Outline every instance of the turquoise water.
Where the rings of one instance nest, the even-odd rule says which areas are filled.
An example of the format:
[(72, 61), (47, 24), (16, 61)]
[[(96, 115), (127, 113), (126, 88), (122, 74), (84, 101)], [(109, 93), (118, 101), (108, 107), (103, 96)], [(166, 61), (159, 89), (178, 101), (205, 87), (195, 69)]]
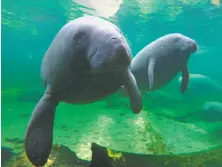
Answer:
[[(2, 86), (1, 90), (2, 96), (2, 145), (13, 148), (16, 153), (24, 149), (14, 141), (23, 140), (27, 124), (32, 111), (42, 94), (43, 86), (40, 77), (40, 64), (45, 53), (56, 34), (64, 24), (73, 19), (86, 15), (94, 15), (105, 19), (117, 25), (125, 36), (134, 56), (144, 47), (151, 42), (164, 35), (177, 32), (193, 38), (198, 44), (198, 50), (191, 58), (188, 65), (190, 74), (200, 74), (208, 77), (208, 79), (197, 82), (191, 76), (190, 85), (184, 96), (180, 93), (178, 79), (181, 73), (171, 82), (164, 87), (156, 91), (144, 94), (144, 108), (140, 114), (134, 115), (129, 106), (127, 98), (121, 97), (117, 94), (96, 103), (84, 105), (77, 105), (61, 104), (58, 108), (56, 115), (54, 134), (54, 143), (65, 145), (77, 153), (80, 158), (89, 160), (91, 156), (90, 143), (95, 142), (101, 145), (120, 151), (148, 154), (161, 154), (165, 153), (176, 154), (193, 152), (222, 145), (222, 107), (213, 105), (213, 109), (204, 109), (204, 105), (209, 102), (222, 103), (222, 95), (219, 90), (222, 84), (221, 50), (222, 28), (222, 9), (219, 1), (201, 0), (190, 1), (186, 0), (168, 0), (164, 1), (158, 0), (149, 1), (141, 0), (134, 1), (124, 0), (116, 0), (102, 1), (96, 0), (30, 1), (20, 0), (22, 1), (2, 0), (1, 22), (2, 30)], [(147, 125), (151, 128), (146, 129)]]

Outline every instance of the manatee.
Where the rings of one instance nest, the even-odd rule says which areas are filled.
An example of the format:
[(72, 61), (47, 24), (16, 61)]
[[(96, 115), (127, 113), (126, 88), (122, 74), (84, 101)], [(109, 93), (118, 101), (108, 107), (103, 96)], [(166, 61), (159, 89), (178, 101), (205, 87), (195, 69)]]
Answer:
[(146, 46), (140, 51), (138, 53), (132, 60), (130, 67), (130, 69), (136, 79), (137, 84), (141, 93), (146, 92), (157, 90), (166, 85), (181, 71), (182, 73), (182, 81), (180, 89), (181, 92), (184, 93), (186, 89), (189, 80), (188, 61), (191, 55), (197, 51), (197, 43), (192, 39), (179, 33), (171, 33), (173, 34), (168, 34), (161, 37), (152, 42)]
[[(190, 77), (188, 87), (186, 92), (184, 95), (184, 100), (193, 101), (193, 100), (202, 102), (211, 101), (217, 101), (222, 102), (222, 86), (212, 79), (204, 75), (200, 74), (190, 74)], [(182, 80), (182, 78), (181, 76), (178, 80), (180, 85), (182, 81)]]
[(205, 120), (216, 122), (217, 121), (222, 121), (222, 103), (218, 102), (208, 102), (204, 104), (203, 107), (204, 114)]
[(142, 98), (135, 79), (130, 71), (129, 67), (131, 60), (131, 56), (130, 49), (125, 38), (118, 27), (111, 23), (98, 17), (90, 16), (83, 16), (67, 23), (59, 31), (50, 45), (43, 58), (41, 66), (41, 77), (45, 90), (43, 95), (35, 107), (28, 124), (25, 136), (25, 151), (32, 164), (36, 166), (42, 166), (46, 163), (49, 156), (53, 141), (53, 128), (55, 113), (56, 109), (60, 102), (71, 104), (83, 104), (92, 103), (102, 99), (116, 92), (123, 86), (128, 92), (130, 99), (131, 107), (134, 113), (139, 113), (142, 109)]
[(181, 117), (175, 118), (178, 120), (182, 122), (200, 122), (198, 121), (207, 122), (222, 122), (222, 103), (215, 101), (209, 101), (211, 102), (206, 102), (197, 109), (194, 109), (193, 112), (190, 113)]

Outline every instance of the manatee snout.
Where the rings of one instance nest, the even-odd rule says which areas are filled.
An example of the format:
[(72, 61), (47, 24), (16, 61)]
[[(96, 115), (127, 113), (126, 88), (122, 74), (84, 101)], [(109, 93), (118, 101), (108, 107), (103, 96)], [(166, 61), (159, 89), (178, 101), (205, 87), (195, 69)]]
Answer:
[(186, 37), (184, 36), (183, 44), (181, 48), (183, 52), (187, 52), (191, 54), (196, 52), (198, 48), (198, 46), (195, 40), (191, 39), (192, 38)]
[(121, 69), (125, 68), (129, 66), (131, 62), (131, 56), (128, 45), (123, 37), (119, 36), (118, 37), (114, 36), (106, 40), (103, 41), (105, 42), (100, 43), (99, 47), (98, 47), (96, 52), (95, 52), (90, 60), (91, 70), (92, 74), (93, 72), (95, 73), (112, 71), (115, 69)]
[(115, 65), (123, 66), (125, 67), (129, 66), (131, 61), (131, 57), (128, 47), (123, 38), (119, 38), (119, 39), (114, 37), (110, 39), (110, 44), (109, 42), (110, 47), (113, 47), (113, 55), (111, 57), (112, 60), (110, 61)]
[(198, 47), (197, 43), (195, 43), (197, 42), (192, 39), (188, 39), (187, 42), (188, 49), (191, 53), (195, 53), (197, 51)]

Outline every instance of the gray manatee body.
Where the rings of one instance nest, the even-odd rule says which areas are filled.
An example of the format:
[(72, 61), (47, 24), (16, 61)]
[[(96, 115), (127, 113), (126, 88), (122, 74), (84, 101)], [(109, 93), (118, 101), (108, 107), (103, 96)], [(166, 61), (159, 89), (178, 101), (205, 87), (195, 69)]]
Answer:
[(222, 103), (218, 102), (208, 102), (204, 104), (203, 107), (204, 114), (203, 114), (206, 120), (213, 122), (220, 121), (222, 121)]
[(181, 71), (182, 73), (182, 77), (181, 92), (184, 93), (186, 89), (188, 82), (189, 78), (189, 74), (187, 65), (191, 54), (196, 52), (197, 48), (197, 44), (194, 40), (179, 33), (172, 33), (174, 34), (169, 34), (161, 37), (152, 42), (142, 49), (133, 59), (131, 63), (131, 71), (135, 77), (139, 88), (141, 92), (147, 92), (151, 91), (156, 90), (166, 85)]
[(221, 122), (222, 120), (222, 103), (215, 101), (212, 101), (208, 102), (202, 103), (204, 104), (200, 106), (199, 109), (195, 110), (193, 110), (193, 112), (184, 116), (177, 118), (179, 121), (184, 122), (200, 122), (198, 121), (205, 122)]
[[(183, 100), (194, 101), (192, 100), (203, 102), (203, 103), (207, 101), (217, 101), (222, 102), (222, 86), (212, 79), (204, 75), (200, 74), (190, 74), (190, 79), (187, 90), (183, 97), (185, 99)], [(178, 79), (179, 83), (180, 85), (182, 80), (182, 78), (181, 77)]]
[(44, 94), (36, 106), (33, 112), (28, 125), (25, 137), (25, 149), (28, 159), (36, 166), (43, 166), (47, 161), (53, 142), (53, 127), (56, 108), (60, 102), (76, 104), (81, 104), (92, 103), (116, 92), (123, 86), (129, 94), (131, 106), (134, 113), (139, 113), (142, 109), (142, 99), (139, 91), (137, 87), (136, 81), (129, 69), (129, 65), (131, 61), (131, 56), (129, 47), (124, 37), (121, 33), (118, 27), (109, 22), (99, 18), (91, 16), (85, 16), (74, 20), (64, 25), (55, 37), (48, 49), (43, 59), (41, 69), (41, 77), (46, 89)]

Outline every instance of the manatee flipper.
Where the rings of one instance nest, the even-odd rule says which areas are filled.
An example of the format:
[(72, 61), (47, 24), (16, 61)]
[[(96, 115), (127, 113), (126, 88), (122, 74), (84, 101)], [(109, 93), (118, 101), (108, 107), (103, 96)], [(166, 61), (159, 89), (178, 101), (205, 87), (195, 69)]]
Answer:
[(126, 75), (124, 79), (124, 87), (126, 90), (130, 98), (130, 102), (133, 113), (138, 114), (142, 109), (142, 99), (141, 94), (138, 88), (135, 78), (132, 73), (128, 70)]
[(182, 80), (180, 89), (181, 93), (184, 93), (187, 88), (189, 80), (189, 71), (187, 66), (183, 68), (182, 67), (181, 73), (182, 71)]
[(52, 147), (53, 137), (53, 130), (54, 120), (56, 108), (58, 104), (58, 101), (53, 100), (53, 99), (52, 95), (45, 93), (36, 106), (33, 112), (30, 120), (28, 125), (25, 137), (25, 141), (24, 145), (26, 154), (31, 163), (36, 166), (42, 166), (46, 163), (50, 153)]
[(154, 80), (154, 74), (155, 60), (154, 59), (150, 59), (148, 67), (148, 76), (149, 84), (150, 92), (152, 90), (153, 86), (154, 82), (153, 84)]

